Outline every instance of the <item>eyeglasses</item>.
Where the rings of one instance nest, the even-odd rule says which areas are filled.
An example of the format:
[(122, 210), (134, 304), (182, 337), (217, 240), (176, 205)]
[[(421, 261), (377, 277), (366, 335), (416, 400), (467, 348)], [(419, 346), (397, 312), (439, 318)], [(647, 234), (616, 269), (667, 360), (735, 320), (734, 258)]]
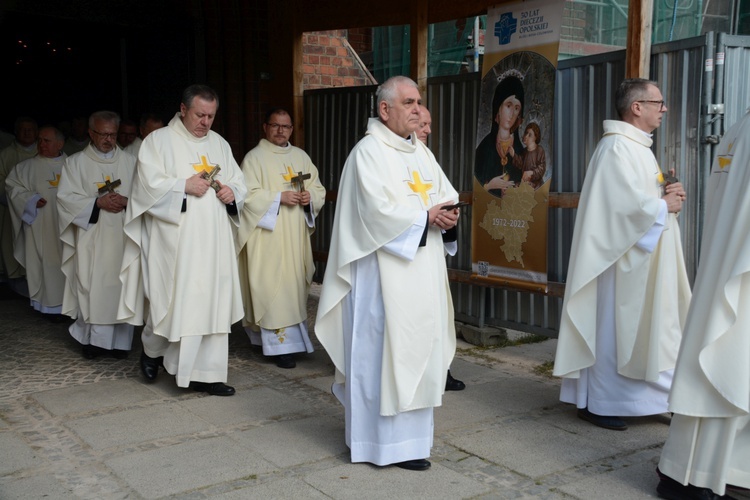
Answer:
[(102, 133), (93, 129), (89, 129), (93, 132), (99, 136), (108, 139), (114, 139), (117, 137), (117, 133)]
[(665, 101), (663, 100), (639, 100), (635, 102), (644, 103), (650, 103), (657, 104), (659, 108), (660, 109), (661, 109), (666, 106), (665, 105)]
[(267, 125), (272, 129), (281, 129), (285, 131), (290, 131), (293, 127), (293, 125), (284, 124), (272, 123), (268, 123)]

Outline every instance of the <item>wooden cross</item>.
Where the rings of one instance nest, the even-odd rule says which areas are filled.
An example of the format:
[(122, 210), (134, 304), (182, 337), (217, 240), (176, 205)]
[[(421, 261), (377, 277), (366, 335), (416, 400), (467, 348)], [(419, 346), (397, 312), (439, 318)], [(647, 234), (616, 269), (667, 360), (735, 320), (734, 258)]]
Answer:
[[(311, 178), (311, 173), (304, 174), (300, 171), (297, 176), (291, 178), (291, 185), (295, 188), (300, 192), (304, 192), (305, 190), (304, 181)], [(304, 211), (308, 213), (310, 212), (310, 208), (309, 204), (303, 207)]]
[(291, 178), (291, 182), (294, 187), (300, 192), (304, 192), (305, 190), (304, 181), (311, 178), (311, 173), (304, 174), (300, 171), (297, 176)]
[(110, 193), (114, 193), (116, 188), (122, 184), (120, 179), (113, 181), (106, 179), (104, 185), (99, 188), (98, 191), (99, 194)]
[(221, 187), (214, 178), (218, 173), (221, 170), (218, 164), (209, 172), (206, 170), (203, 171), (202, 177), (210, 182), (210, 186), (217, 192), (221, 189)]

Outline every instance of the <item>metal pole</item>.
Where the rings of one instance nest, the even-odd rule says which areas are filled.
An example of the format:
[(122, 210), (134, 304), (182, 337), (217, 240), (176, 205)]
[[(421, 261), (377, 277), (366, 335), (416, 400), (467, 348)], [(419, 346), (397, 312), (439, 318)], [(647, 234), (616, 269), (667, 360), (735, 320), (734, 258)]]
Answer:
[[(703, 87), (701, 113), (703, 114), (702, 137), (699, 162), (700, 166), (700, 173), (697, 184), (698, 190), (698, 201), (697, 214), (704, 213), (705, 205), (705, 189), (710, 173), (712, 157), (712, 116), (711, 109), (713, 102), (713, 72), (715, 51), (714, 40), (714, 31), (706, 33), (704, 61)], [(696, 233), (698, 242), (702, 241), (703, 221), (699, 219)], [(696, 262), (700, 261), (700, 245), (696, 251)]]
[(474, 72), (480, 72), (479, 59), (479, 39), (480, 21), (479, 16), (476, 16), (474, 20), (473, 51), (473, 58)]
[[(715, 59), (714, 104), (724, 104), (724, 81), (725, 67), (726, 33), (718, 33)], [(716, 114), (713, 123), (713, 135), (720, 139), (724, 132), (724, 123), (723, 114)]]

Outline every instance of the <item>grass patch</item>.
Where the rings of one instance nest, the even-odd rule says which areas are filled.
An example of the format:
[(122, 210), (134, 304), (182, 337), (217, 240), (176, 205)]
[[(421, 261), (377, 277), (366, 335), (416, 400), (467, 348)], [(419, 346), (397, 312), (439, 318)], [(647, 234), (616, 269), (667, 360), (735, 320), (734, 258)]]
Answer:
[(550, 340), (550, 337), (536, 334), (528, 334), (530, 335), (525, 335), (515, 340), (505, 339), (501, 341), (496, 345), (480, 346), (473, 346), (469, 349), (463, 348), (458, 348), (456, 351), (466, 353), (486, 351), (492, 351), (501, 348), (538, 343)]
[(547, 361), (533, 368), (534, 373), (538, 375), (550, 378), (554, 378), (552, 374), (554, 363), (553, 361)]

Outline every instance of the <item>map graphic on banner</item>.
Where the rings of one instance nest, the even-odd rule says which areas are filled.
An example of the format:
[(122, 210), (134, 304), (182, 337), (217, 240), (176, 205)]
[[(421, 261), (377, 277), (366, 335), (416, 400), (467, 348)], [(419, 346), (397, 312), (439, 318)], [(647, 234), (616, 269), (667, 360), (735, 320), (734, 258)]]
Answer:
[(547, 214), (552, 165), (554, 91), (563, 2), (558, 0), (536, 0), (498, 5), (488, 11), (477, 133), (472, 214), (472, 278), (528, 289), (547, 291)]

